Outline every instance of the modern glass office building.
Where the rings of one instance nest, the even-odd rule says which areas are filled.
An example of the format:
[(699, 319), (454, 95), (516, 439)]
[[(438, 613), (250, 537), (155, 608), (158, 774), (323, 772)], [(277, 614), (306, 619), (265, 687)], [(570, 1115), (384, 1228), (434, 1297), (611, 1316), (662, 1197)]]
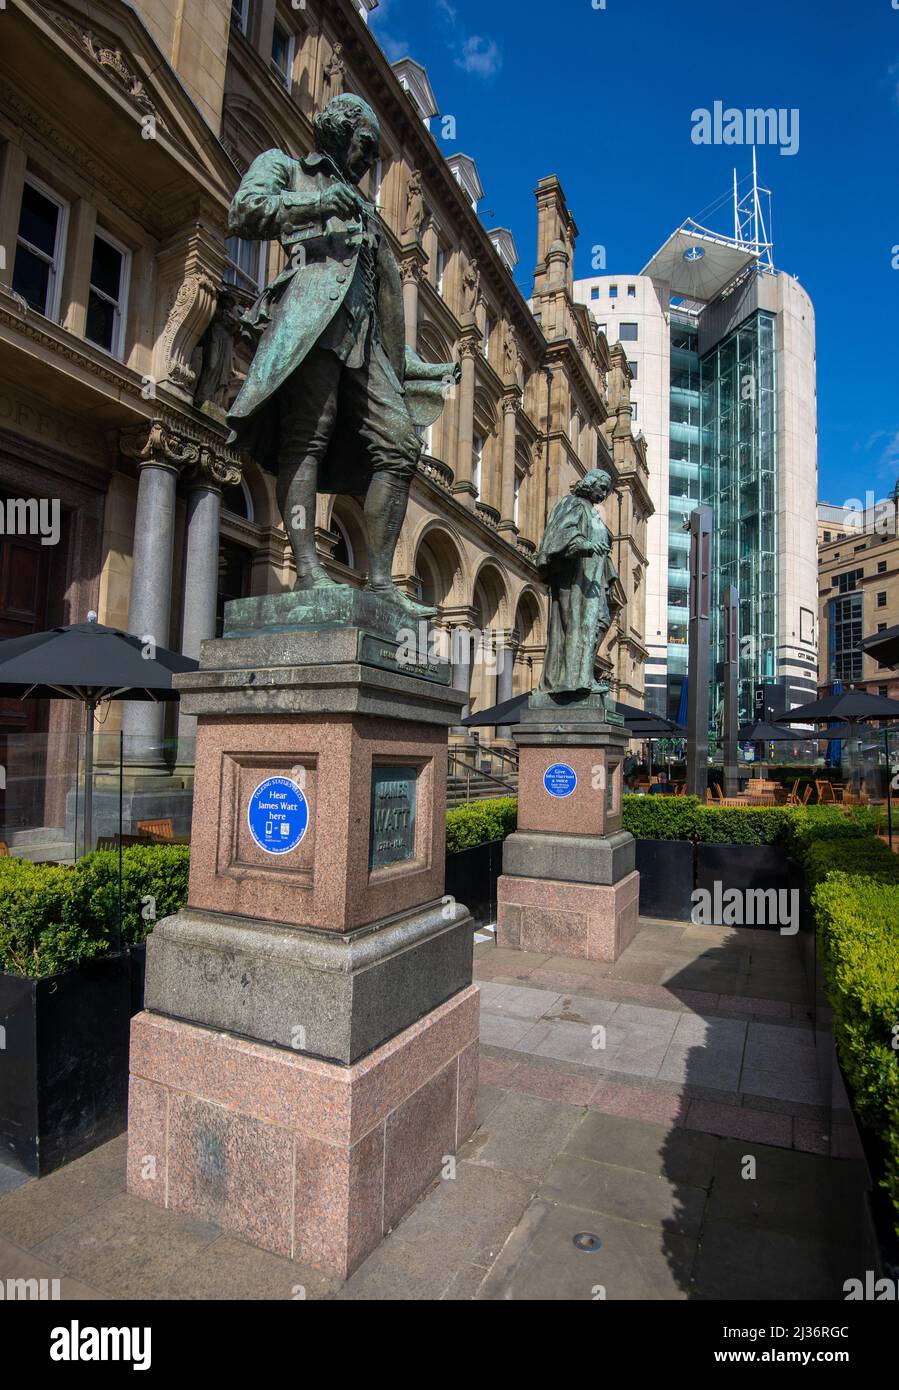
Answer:
[(650, 520), (647, 546), (646, 705), (659, 713), (676, 715), (687, 668), (689, 609), (689, 538), (684, 525), (697, 504), (713, 510), (712, 718), (721, 709), (722, 605), (725, 589), (736, 586), (740, 599), (740, 718), (752, 719), (758, 687), (764, 686), (768, 714), (814, 698), (817, 672), (817, 443), (814, 312), (809, 297), (793, 277), (777, 271), (757, 241), (721, 236), (688, 221), (671, 235), (639, 275), (606, 275), (576, 282), (575, 296), (589, 306), (611, 342), (621, 340), (627, 347), (637, 425), (646, 437), (654, 515)]

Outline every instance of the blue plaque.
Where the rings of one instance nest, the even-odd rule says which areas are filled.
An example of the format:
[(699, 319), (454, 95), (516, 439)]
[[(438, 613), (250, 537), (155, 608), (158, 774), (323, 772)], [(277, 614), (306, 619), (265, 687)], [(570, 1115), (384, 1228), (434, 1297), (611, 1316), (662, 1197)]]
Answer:
[(309, 824), (309, 806), (304, 793), (297, 783), (288, 777), (278, 776), (267, 778), (256, 787), (250, 797), (247, 812), (247, 823), (254, 842), (264, 851), (271, 854), (285, 854), (296, 848), (304, 838)]
[(561, 798), (569, 796), (573, 793), (577, 785), (577, 777), (572, 767), (563, 763), (556, 763), (547, 768), (544, 774), (543, 781), (546, 790), (552, 797)]

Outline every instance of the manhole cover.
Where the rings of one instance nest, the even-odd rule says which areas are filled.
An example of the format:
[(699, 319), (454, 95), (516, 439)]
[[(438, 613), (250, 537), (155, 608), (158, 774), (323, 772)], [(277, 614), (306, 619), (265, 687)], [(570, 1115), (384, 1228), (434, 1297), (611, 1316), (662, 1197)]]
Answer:
[(573, 1242), (576, 1247), (581, 1250), (591, 1252), (598, 1251), (602, 1245), (601, 1239), (593, 1233), (582, 1232), (576, 1234), (573, 1238)]

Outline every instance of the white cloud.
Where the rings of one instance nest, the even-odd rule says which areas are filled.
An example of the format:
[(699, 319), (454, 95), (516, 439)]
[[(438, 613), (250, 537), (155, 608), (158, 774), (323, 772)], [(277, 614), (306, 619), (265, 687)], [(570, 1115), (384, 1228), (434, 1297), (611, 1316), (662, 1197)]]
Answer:
[(410, 46), (407, 39), (395, 39), (385, 34), (379, 38), (382, 49), (390, 62), (394, 63), (410, 55)]
[(482, 38), (481, 36), (474, 35), (465, 40), (461, 53), (455, 60), (456, 65), (469, 73), (485, 77), (494, 75), (502, 65), (502, 56), (495, 41)]

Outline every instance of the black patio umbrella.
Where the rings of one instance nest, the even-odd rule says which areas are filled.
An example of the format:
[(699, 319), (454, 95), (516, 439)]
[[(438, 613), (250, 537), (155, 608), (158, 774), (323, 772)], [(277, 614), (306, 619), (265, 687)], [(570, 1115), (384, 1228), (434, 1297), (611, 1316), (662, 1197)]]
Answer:
[(899, 624), (863, 639), (860, 644), (861, 650), (866, 654), (877, 660), (882, 666), (892, 668), (899, 665)]
[[(646, 738), (649, 745), (649, 771), (652, 776), (652, 740), (663, 737), (685, 737), (687, 730), (668, 718), (616, 701), (616, 710), (623, 719), (628, 732), (633, 738)], [(462, 722), (463, 727), (473, 727), (507, 725), (519, 722), (520, 716), (527, 704), (530, 691), (468, 716)]]
[[(855, 732), (859, 724), (878, 721), (885, 722), (899, 718), (899, 702), (885, 697), (872, 695), (865, 691), (849, 689), (797, 707), (786, 714), (776, 717), (775, 723), (786, 724), (828, 723), (841, 720)], [(889, 728), (883, 728), (887, 767), (887, 801), (889, 842), (892, 848), (892, 829), (891, 772), (889, 752)], [(833, 730), (829, 728), (826, 735), (829, 739), (833, 737)]]
[(93, 720), (97, 704), (114, 699), (162, 701), (179, 699), (178, 692), (172, 688), (172, 674), (196, 670), (199, 662), (158, 646), (145, 656), (149, 644), (136, 635), (100, 625), (92, 612), (87, 623), (57, 627), (44, 632), (0, 641), (0, 696), (7, 698), (68, 698), (78, 700), (85, 706), (85, 736), (84, 846), (92, 843)]
[(755, 742), (796, 741), (798, 737), (795, 732), (767, 721), (760, 721), (741, 725), (738, 730), (738, 742)]
[[(531, 692), (527, 692), (467, 716), (462, 722), (463, 727), (503, 726), (519, 722), (521, 714), (527, 704)], [(682, 736), (685, 732), (675, 722), (617, 701), (615, 708), (629, 728), (644, 724), (653, 724), (653, 736)]]

